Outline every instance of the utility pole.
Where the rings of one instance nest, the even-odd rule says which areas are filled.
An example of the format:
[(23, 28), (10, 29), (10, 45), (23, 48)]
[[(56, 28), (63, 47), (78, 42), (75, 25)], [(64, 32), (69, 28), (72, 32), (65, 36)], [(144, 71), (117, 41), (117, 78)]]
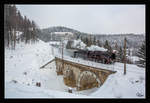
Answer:
[(63, 40), (61, 40), (62, 42), (62, 70), (64, 70), (64, 66), (63, 55)]
[(124, 40), (124, 75), (126, 75), (126, 37)]

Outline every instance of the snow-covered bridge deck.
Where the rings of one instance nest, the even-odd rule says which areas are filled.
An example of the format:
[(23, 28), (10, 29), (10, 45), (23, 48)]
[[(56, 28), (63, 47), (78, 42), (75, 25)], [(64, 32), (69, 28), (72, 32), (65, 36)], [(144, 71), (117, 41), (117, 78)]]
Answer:
[[(105, 64), (99, 63), (92, 61), (86, 60), (79, 58), (73, 58), (69, 56), (64, 56), (63, 59), (64, 60), (76, 63), (83, 65), (89, 66), (92, 67), (99, 69), (99, 68), (107, 70), (114, 71), (114, 65), (112, 64)], [(56, 58), (60, 58), (61, 60), (62, 56), (61, 55), (57, 55)]]

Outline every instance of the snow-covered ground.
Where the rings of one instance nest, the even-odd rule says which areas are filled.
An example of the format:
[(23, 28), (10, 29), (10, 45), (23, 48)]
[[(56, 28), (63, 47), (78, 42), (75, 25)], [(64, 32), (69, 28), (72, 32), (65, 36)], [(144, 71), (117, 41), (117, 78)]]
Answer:
[(128, 56), (128, 59), (132, 61), (133, 63), (137, 63), (135, 62), (139, 61), (139, 57), (135, 56)]
[[(42, 69), (40, 69), (40, 67), (48, 62), (53, 59), (54, 59), (54, 55), (60, 56), (60, 50), (55, 48), (55, 47), (50, 46), (49, 43), (46, 43), (40, 40), (38, 43), (25, 45), (24, 43), (18, 44), (17, 44), (16, 48), (17, 49), (12, 51), (7, 48), (5, 48), (5, 98), (145, 98), (145, 68), (141, 68), (136, 66), (136, 65), (127, 64), (127, 74), (123, 76), (123, 64), (118, 62), (113, 65), (107, 65), (84, 60), (80, 58), (74, 59), (70, 57), (66, 56), (64, 56), (65, 58), (75, 62), (78, 62), (93, 66), (99, 66), (97, 67), (103, 66), (104, 68), (111, 69), (117, 71), (117, 73), (110, 75), (106, 81), (101, 87), (88, 90), (80, 91), (79, 93), (74, 87), (73, 89), (73, 93), (68, 93), (68, 89), (69, 87), (64, 84), (63, 81), (63, 76), (57, 76), (56, 71), (55, 62), (53, 62)], [(36, 84), (38, 82), (42, 83), (40, 87), (37, 87)]]
[[(8, 82), (4, 85), (6, 85), (5, 90), (6, 88), (6, 92), (5, 97), (8, 98), (84, 98), (82, 97), (87, 98), (89, 98), (89, 96), (83, 95), (74, 94), (70, 93), (57, 91), (52, 89), (45, 89), (38, 87), (32, 86), (28, 86), (21, 84), (12, 82)], [(91, 96), (90, 98), (92, 98)]]
[(128, 64), (127, 67), (127, 74), (125, 75), (123, 75), (124, 71), (123, 70), (123, 66), (125, 66), (121, 63), (116, 63), (114, 67), (114, 71), (115, 70), (118, 72), (114, 74), (109, 76), (105, 83), (103, 84), (105, 85), (102, 85), (101, 89), (100, 89), (97, 91), (91, 94), (91, 96), (95, 96), (99, 98), (99, 97), (102, 98), (141, 98), (145, 97), (145, 71), (141, 69), (144, 69), (142, 68), (138, 68), (137, 66)]

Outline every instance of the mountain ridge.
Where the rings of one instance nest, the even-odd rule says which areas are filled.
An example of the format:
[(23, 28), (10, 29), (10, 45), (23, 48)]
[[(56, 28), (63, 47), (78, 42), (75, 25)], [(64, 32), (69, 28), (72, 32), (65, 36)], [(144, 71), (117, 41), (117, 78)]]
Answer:
[(125, 37), (126, 37), (129, 43), (129, 46), (132, 47), (139, 47), (141, 44), (143, 40), (144, 42), (145, 36), (146, 35), (141, 35), (132, 33), (124, 34), (92, 34), (94, 35), (90, 34), (81, 32), (77, 30), (72, 29), (67, 27), (61, 26), (56, 26), (52, 27), (49, 27), (41, 30), (41, 33), (39, 34), (39, 38), (44, 41), (47, 42), (49, 42), (51, 39), (50, 40), (51, 36), (50, 34), (53, 32), (70, 32), (74, 34), (75, 36), (74, 40), (75, 39), (81, 39), (81, 37), (84, 38), (92, 36), (92, 38), (95, 37), (96, 39), (97, 40), (101, 40), (99, 41), (103, 43), (107, 40), (111, 43), (109, 44), (115, 45), (115, 43), (116, 43), (121, 46), (123, 46), (123, 42)]

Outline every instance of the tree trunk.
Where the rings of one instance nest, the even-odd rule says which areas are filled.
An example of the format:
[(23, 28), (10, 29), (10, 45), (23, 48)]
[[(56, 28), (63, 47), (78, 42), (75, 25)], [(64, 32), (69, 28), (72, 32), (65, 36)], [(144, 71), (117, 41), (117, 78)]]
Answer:
[(124, 40), (124, 75), (126, 75), (126, 37)]

